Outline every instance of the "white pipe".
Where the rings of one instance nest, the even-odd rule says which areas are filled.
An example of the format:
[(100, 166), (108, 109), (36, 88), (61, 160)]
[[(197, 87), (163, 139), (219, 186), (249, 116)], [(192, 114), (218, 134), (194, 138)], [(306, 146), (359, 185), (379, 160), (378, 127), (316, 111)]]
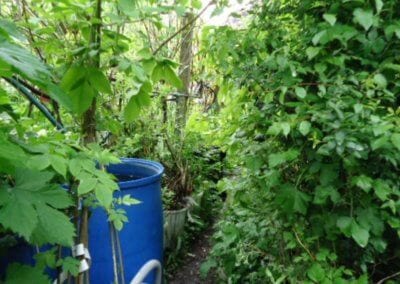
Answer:
[(131, 284), (142, 284), (144, 279), (149, 273), (155, 269), (156, 269), (156, 278), (154, 284), (161, 284), (162, 273), (162, 269), (161, 264), (158, 260), (153, 259), (144, 264), (139, 271), (135, 276), (130, 283)]

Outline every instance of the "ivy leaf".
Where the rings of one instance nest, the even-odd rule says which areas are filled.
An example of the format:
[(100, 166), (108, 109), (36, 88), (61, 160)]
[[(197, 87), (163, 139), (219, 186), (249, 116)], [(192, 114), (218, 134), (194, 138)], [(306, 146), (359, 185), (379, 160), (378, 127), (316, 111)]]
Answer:
[(353, 14), (355, 22), (358, 23), (367, 31), (373, 24), (374, 17), (372, 11), (370, 10), (364, 10), (360, 8), (358, 8), (354, 10)]
[(336, 15), (332, 14), (327, 14), (326, 12), (323, 16), (323, 19), (328, 22), (331, 26), (334, 26), (337, 20)]
[(5, 283), (10, 284), (17, 284), (40, 283), (50, 283), (50, 280), (47, 275), (44, 274), (42, 270), (35, 267), (24, 265), (17, 263), (13, 263), (7, 268), (6, 277)]
[(301, 99), (304, 99), (306, 96), (306, 90), (304, 88), (300, 87), (296, 87), (295, 90), (296, 96)]
[(310, 132), (311, 124), (307, 121), (302, 121), (299, 126), (299, 130), (302, 135), (305, 136)]
[(311, 199), (307, 194), (296, 189), (293, 185), (289, 184), (284, 184), (279, 190), (277, 194), (276, 201), (282, 208), (286, 212), (291, 214), (294, 213), (306, 214), (308, 204)]

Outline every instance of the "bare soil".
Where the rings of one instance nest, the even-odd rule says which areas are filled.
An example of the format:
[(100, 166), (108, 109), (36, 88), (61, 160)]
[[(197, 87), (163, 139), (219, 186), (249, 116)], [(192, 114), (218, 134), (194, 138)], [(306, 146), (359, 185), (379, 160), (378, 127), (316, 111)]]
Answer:
[(190, 251), (188, 251), (184, 257), (183, 263), (181, 268), (176, 271), (176, 272), (168, 282), (168, 284), (212, 284), (216, 283), (215, 276), (210, 272), (206, 279), (202, 279), (200, 276), (200, 268), (201, 264), (205, 261), (211, 248), (211, 237), (213, 233), (212, 227), (210, 228), (201, 235), (195, 241)]

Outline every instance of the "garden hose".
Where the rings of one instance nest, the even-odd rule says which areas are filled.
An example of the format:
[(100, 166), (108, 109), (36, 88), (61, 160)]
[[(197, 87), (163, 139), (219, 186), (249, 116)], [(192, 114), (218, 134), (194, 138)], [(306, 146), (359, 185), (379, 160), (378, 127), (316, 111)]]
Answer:
[(10, 84), (19, 91), (34, 105), (41, 111), (44, 115), (56, 128), (62, 132), (66, 131), (63, 125), (55, 119), (55, 117), (51, 114), (50, 110), (37, 99), (31, 92), (16, 79), (14, 78), (3, 78)]

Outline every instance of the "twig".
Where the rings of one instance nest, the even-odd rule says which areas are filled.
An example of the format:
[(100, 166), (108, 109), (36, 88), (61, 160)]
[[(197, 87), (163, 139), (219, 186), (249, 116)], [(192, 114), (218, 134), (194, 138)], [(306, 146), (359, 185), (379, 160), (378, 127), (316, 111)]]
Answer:
[(214, 0), (213, 0), (209, 2), (192, 20), (188, 22), (179, 29), (173, 34), (169, 37), (157, 47), (157, 48), (153, 53), (153, 55), (155, 55), (170, 41), (174, 38), (180, 33), (186, 29), (186, 28), (194, 23), (208, 8), (210, 6), (213, 4), (214, 4)]
[(312, 259), (314, 261), (315, 261), (315, 257), (307, 247), (308, 246), (305, 246), (299, 237), (297, 232), (293, 227), (293, 231), (295, 235), (296, 239), (301, 246), (308, 254)]
[(400, 271), (398, 272), (397, 272), (382, 279), (377, 282), (377, 284), (381, 284), (390, 279), (395, 277), (400, 276)]

